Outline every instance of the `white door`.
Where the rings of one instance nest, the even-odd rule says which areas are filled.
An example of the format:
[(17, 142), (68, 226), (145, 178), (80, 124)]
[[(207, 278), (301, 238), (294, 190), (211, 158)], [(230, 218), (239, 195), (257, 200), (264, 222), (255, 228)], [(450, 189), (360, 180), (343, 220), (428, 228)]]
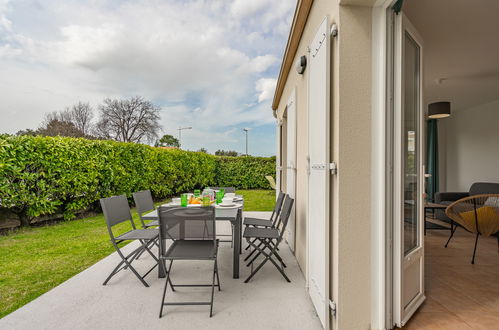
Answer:
[(308, 250), (307, 255), (308, 266), (307, 279), (309, 293), (315, 308), (324, 327), (329, 323), (328, 309), (329, 305), (329, 241), (328, 237), (329, 231), (329, 182), (330, 178), (329, 159), (330, 120), (329, 116), (330, 108), (329, 86), (330, 76), (329, 66), (330, 60), (330, 41), (327, 16), (320, 26), (310, 46), (309, 63), (309, 93), (308, 108), (309, 118), (308, 132), (309, 164), (307, 235)]
[[(287, 116), (287, 154), (286, 161), (287, 159), (286, 170), (286, 192), (291, 198), (296, 199), (296, 103), (295, 99), (296, 97), (296, 90), (293, 90), (287, 104), (286, 110)], [(295, 211), (296, 207), (293, 207), (286, 229), (286, 241), (293, 252), (295, 249)]]
[(424, 290), (424, 243), (423, 228), (424, 224), (423, 197), (423, 135), (422, 80), (423, 56), (422, 41), (417, 32), (404, 15), (400, 13), (395, 18), (394, 86), (395, 90), (394, 127), (394, 245), (394, 320), (397, 326), (401, 327), (405, 324), (425, 299)]

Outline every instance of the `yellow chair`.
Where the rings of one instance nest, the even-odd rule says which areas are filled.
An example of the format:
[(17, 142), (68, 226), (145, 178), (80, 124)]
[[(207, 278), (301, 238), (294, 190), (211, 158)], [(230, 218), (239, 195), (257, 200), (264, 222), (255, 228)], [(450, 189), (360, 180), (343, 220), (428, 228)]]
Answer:
[[(445, 212), (447, 216), (471, 233), (476, 233), (475, 245), (471, 263), (474, 264), (476, 249), (479, 235), (490, 236), (499, 233), (499, 194), (485, 194), (481, 195), (476, 195), (460, 199), (448, 206)], [(451, 239), (457, 226), (452, 231), (449, 240)], [(499, 235), (498, 236), (498, 250), (499, 248)]]

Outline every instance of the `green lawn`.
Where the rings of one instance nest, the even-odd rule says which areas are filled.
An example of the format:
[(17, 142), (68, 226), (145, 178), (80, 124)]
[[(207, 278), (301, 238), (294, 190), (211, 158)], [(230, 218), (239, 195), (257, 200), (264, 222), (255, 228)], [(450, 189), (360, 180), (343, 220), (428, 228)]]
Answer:
[[(6, 236), (0, 236), (0, 318), (8, 314), (92, 265), (115, 250), (110, 243), (103, 215), (98, 215), (88, 218), (64, 222), (49, 226), (21, 229)], [(243, 190), (236, 193), (243, 195), (245, 199), (245, 211), (271, 211), (274, 205), (275, 192), (262, 190)], [(135, 210), (133, 210), (134, 219), (139, 223)]]

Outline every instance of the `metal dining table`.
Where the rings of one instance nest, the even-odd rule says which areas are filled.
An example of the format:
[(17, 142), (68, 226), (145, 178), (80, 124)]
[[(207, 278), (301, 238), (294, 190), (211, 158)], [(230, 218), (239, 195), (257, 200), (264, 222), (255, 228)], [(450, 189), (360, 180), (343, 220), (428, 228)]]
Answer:
[[(230, 221), (234, 228), (233, 235), (233, 278), (239, 278), (239, 266), (240, 262), (239, 259), (241, 251), (242, 227), (243, 217), (242, 212), (244, 201), (234, 202), (235, 206), (225, 207), (218, 205), (214, 205), (216, 218), (219, 221)], [(159, 220), (157, 210), (155, 210), (141, 216), (145, 220)], [(166, 276), (165, 272), (160, 262), (158, 269), (158, 276), (161, 278)], [(168, 207), (176, 206), (180, 207), (181, 206), (170, 203), (161, 205)], [(200, 205), (190, 205), (187, 207), (200, 207)], [(237, 217), (238, 210), (241, 210), (241, 216)]]

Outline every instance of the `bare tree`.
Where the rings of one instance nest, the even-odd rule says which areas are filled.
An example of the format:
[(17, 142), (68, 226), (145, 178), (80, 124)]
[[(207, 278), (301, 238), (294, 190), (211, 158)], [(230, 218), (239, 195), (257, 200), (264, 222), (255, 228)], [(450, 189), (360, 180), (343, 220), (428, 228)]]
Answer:
[(47, 127), (51, 122), (55, 121), (71, 123), (80, 131), (85, 135), (90, 135), (91, 126), (91, 122), (93, 117), (93, 110), (88, 102), (87, 103), (79, 101), (79, 102), (71, 107), (68, 107), (61, 111), (56, 111), (46, 114), (42, 126)]
[(36, 131), (36, 135), (49, 136), (57, 136), (78, 137), (86, 137), (81, 130), (80, 130), (72, 123), (67, 121), (63, 121), (55, 119), (53, 119), (44, 126), (40, 128)]
[(74, 105), (69, 109), (65, 111), (69, 113), (70, 120), (78, 129), (86, 135), (90, 134), (91, 127), (91, 123), (93, 118), (93, 110), (88, 102), (87, 103), (79, 101), (78, 103)]
[(99, 107), (99, 120), (96, 127), (97, 134), (102, 138), (111, 139), (124, 142), (140, 142), (144, 140), (151, 142), (158, 137), (158, 133), (161, 129), (159, 122), (160, 116), (159, 112), (160, 108), (156, 106), (151, 102), (144, 99), (141, 97), (138, 96), (123, 100), (115, 99), (105, 99), (103, 104)]

